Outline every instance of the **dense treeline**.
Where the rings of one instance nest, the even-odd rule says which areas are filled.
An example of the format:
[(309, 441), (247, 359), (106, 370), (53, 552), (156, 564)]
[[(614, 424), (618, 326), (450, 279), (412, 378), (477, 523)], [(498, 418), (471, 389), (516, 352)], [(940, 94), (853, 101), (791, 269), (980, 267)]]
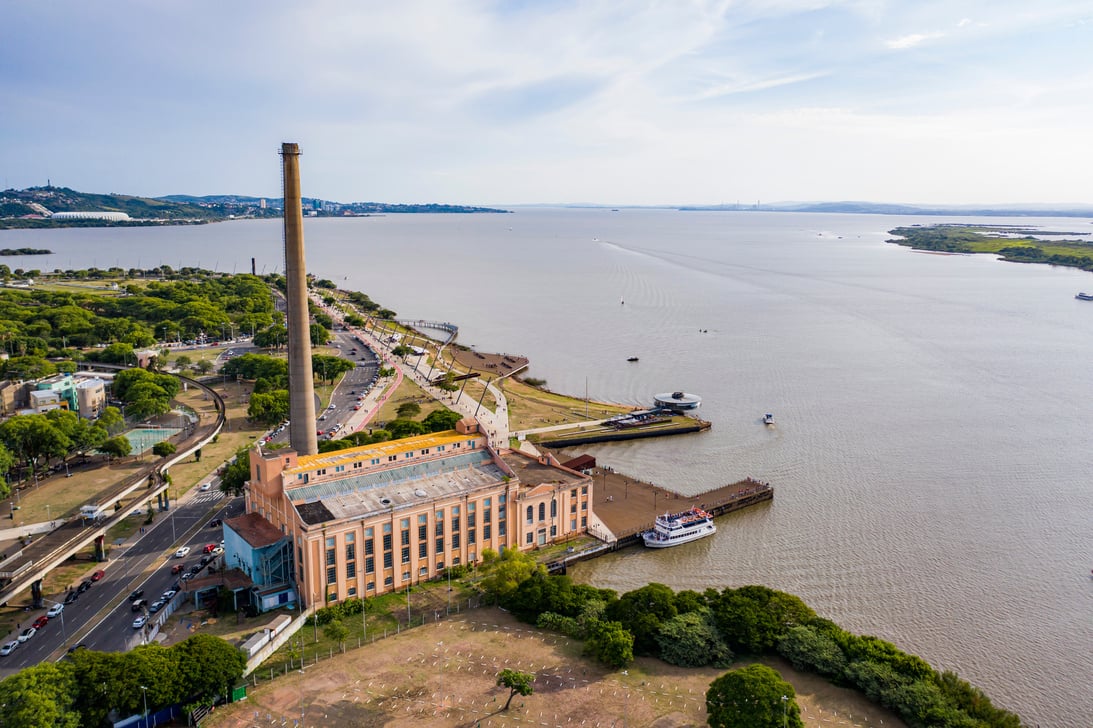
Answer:
[[(1029, 236), (1015, 237), (1029, 231), (1007, 228), (995, 228), (984, 226), (950, 225), (899, 227), (889, 232), (902, 237), (887, 241), (916, 249), (961, 253), (994, 253), (1011, 262), (1040, 263), (1070, 267), (1093, 271), (1093, 244), (1087, 241), (1073, 240), (1044, 240)], [(1055, 232), (1041, 234), (1061, 234)]]
[(153, 643), (124, 653), (77, 650), (58, 663), (46, 662), (24, 669), (0, 682), (0, 725), (27, 728), (95, 728), (110, 724), (114, 720), (143, 712), (145, 703), (150, 711), (176, 704), (191, 707), (211, 705), (216, 697), (227, 695), (244, 672), (246, 661), (241, 651), (218, 637), (198, 634), (168, 648)]
[[(202, 335), (217, 339), (236, 334), (260, 332), (280, 322), (281, 316), (275, 309), (268, 280), (252, 275), (223, 276), (206, 273), (182, 280), (159, 280), (132, 282), (112, 296), (109, 292), (60, 291), (41, 288), (0, 289), (0, 343), (11, 357), (26, 356), (80, 358), (77, 350), (120, 342), (133, 347), (151, 347), (158, 341), (187, 341)], [(0, 277), (13, 274), (6, 266), (0, 265)]]
[(551, 576), (528, 556), (509, 549), (500, 556), (490, 550), (483, 554), (487, 576), (482, 584), (490, 596), (522, 620), (584, 640), (586, 652), (612, 667), (624, 667), (637, 655), (656, 657), (677, 666), (729, 666), (735, 654), (783, 656), (798, 669), (815, 672), (836, 684), (859, 690), (877, 703), (898, 713), (911, 726), (926, 728), (1021, 728), (1018, 716), (993, 706), (988, 697), (952, 672), (939, 673), (921, 659), (875, 637), (855, 635), (816, 615), (799, 597), (762, 586), (675, 592), (663, 584), (650, 584), (620, 596), (612, 591), (574, 583), (568, 576)]

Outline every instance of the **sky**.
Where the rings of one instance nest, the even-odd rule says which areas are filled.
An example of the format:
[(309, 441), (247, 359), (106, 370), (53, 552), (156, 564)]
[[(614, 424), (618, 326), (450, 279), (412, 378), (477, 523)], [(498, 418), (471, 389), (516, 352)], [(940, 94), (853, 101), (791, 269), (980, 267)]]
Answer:
[(0, 182), (6, 190), (50, 183), (89, 192), (142, 195), (193, 194), (280, 196), (280, 143), (300, 143), (303, 195), (331, 200), (495, 205), (581, 203), (616, 205), (726, 204), (850, 200), (934, 204), (1093, 203), (1093, 0), (720, 0), (497, 0), (332, 0), (241, 2), (134, 0), (8, 0), (0, 14)]

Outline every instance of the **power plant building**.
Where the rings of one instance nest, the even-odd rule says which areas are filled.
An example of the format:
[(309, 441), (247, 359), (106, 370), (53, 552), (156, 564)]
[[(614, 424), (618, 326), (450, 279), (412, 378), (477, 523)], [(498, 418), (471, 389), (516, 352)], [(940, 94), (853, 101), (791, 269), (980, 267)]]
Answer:
[[(316, 455), (299, 455), (291, 450), (265, 450), (259, 445), (251, 454), (251, 477), (246, 490), (246, 516), (226, 521), (226, 531), (264, 533), (261, 545), (273, 558), (267, 563), (246, 556), (256, 592), (275, 593), (277, 584), (258, 584), (262, 574), (279, 574), (293, 582), (300, 602), (319, 605), (356, 597), (373, 597), (440, 576), (447, 567), (477, 563), (484, 549), (531, 549), (586, 533), (592, 495), (591, 477), (562, 467), (550, 455), (537, 458), (519, 453), (493, 451), (473, 419), (457, 422), (457, 429)], [(284, 549), (268, 539), (270, 534), (281, 534)], [(294, 569), (282, 568), (286, 557), (294, 560)], [(281, 598), (264, 602), (267, 607), (283, 603)], [(259, 531), (255, 518), (269, 524)], [(226, 545), (242, 543), (229, 536)]]

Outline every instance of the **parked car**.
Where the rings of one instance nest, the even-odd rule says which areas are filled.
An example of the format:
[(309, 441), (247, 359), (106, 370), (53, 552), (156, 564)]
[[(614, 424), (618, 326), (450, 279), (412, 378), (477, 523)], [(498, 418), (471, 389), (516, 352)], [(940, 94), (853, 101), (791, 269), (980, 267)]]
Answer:
[(194, 563), (190, 568), (190, 573), (195, 575), (201, 571), (203, 567), (203, 565), (199, 563)]
[(148, 608), (149, 614), (154, 614), (161, 610), (165, 606), (165, 602), (161, 600), (157, 600), (151, 604)]
[(213, 528), (222, 527), (222, 519), (214, 519), (209, 522), (208, 527)]
[(189, 571), (181, 575), (181, 581), (186, 581), (190, 580), (195, 577), (195, 572)]
[(133, 629), (141, 629), (146, 623), (148, 618), (144, 615), (140, 615), (133, 621), (132, 625)]
[(203, 549), (203, 553), (208, 554), (212, 552), (216, 547), (216, 543), (210, 543), (205, 545)]
[(135, 612), (140, 611), (147, 607), (148, 603), (147, 599), (137, 599), (132, 602), (131, 606), (131, 610)]
[(16, 639), (3, 644), (0, 648), (0, 656), (5, 656), (9, 655), (18, 647), (19, 643)]
[(211, 552), (213, 556), (218, 556), (223, 554), (224, 553), (224, 549), (222, 546), (218, 546)]
[(78, 599), (78, 594), (77, 590), (70, 590), (66, 595), (63, 601), (63, 604), (66, 605), (73, 603)]
[(136, 600), (142, 597), (145, 592), (143, 588), (138, 588), (131, 592), (128, 598), (131, 602)]
[(90, 589), (93, 583), (90, 579), (85, 579), (79, 586), (76, 593), (82, 593)]
[(179, 559), (184, 558), (190, 552), (191, 548), (188, 546), (182, 546), (174, 552), (174, 557)]
[(104, 578), (105, 574), (105, 570), (97, 570), (92, 574), (90, 578), (92, 582), (96, 582)]
[(210, 563), (212, 559), (212, 555), (204, 555), (200, 560), (200, 565), (203, 567)]
[(178, 593), (176, 589), (170, 589), (166, 591), (161, 595), (161, 600), (165, 602), (169, 601), (171, 599)]
[(34, 627), (28, 627), (21, 632), (18, 637), (18, 642), (23, 643), (27, 641), (35, 635), (38, 630)]
[(171, 570), (171, 574), (176, 575), (182, 572), (185, 568), (185, 564), (175, 564)]
[(47, 617), (52, 618), (56, 618), (61, 614), (64, 609), (64, 604), (55, 604), (47, 611)]
[(35, 619), (31, 626), (36, 629), (40, 629), (48, 623), (49, 619), (47, 616), (43, 615)]

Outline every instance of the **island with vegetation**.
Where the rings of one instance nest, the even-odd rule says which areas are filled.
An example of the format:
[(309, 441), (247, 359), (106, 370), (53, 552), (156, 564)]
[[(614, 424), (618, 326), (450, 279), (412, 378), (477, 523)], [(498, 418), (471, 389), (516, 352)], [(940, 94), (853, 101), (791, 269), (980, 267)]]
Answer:
[(0, 256), (14, 256), (37, 255), (48, 255), (54, 252), (48, 249), (26, 248), (10, 249), (12, 248), (4, 248), (0, 250)]
[(893, 235), (900, 236), (887, 241), (920, 250), (954, 253), (990, 253), (1012, 262), (1041, 263), (1093, 271), (1093, 241), (1076, 239), (1048, 240), (1038, 236), (1088, 236), (1088, 232), (1043, 231), (1024, 227), (996, 225), (940, 224), (941, 225), (898, 227), (889, 231)]

